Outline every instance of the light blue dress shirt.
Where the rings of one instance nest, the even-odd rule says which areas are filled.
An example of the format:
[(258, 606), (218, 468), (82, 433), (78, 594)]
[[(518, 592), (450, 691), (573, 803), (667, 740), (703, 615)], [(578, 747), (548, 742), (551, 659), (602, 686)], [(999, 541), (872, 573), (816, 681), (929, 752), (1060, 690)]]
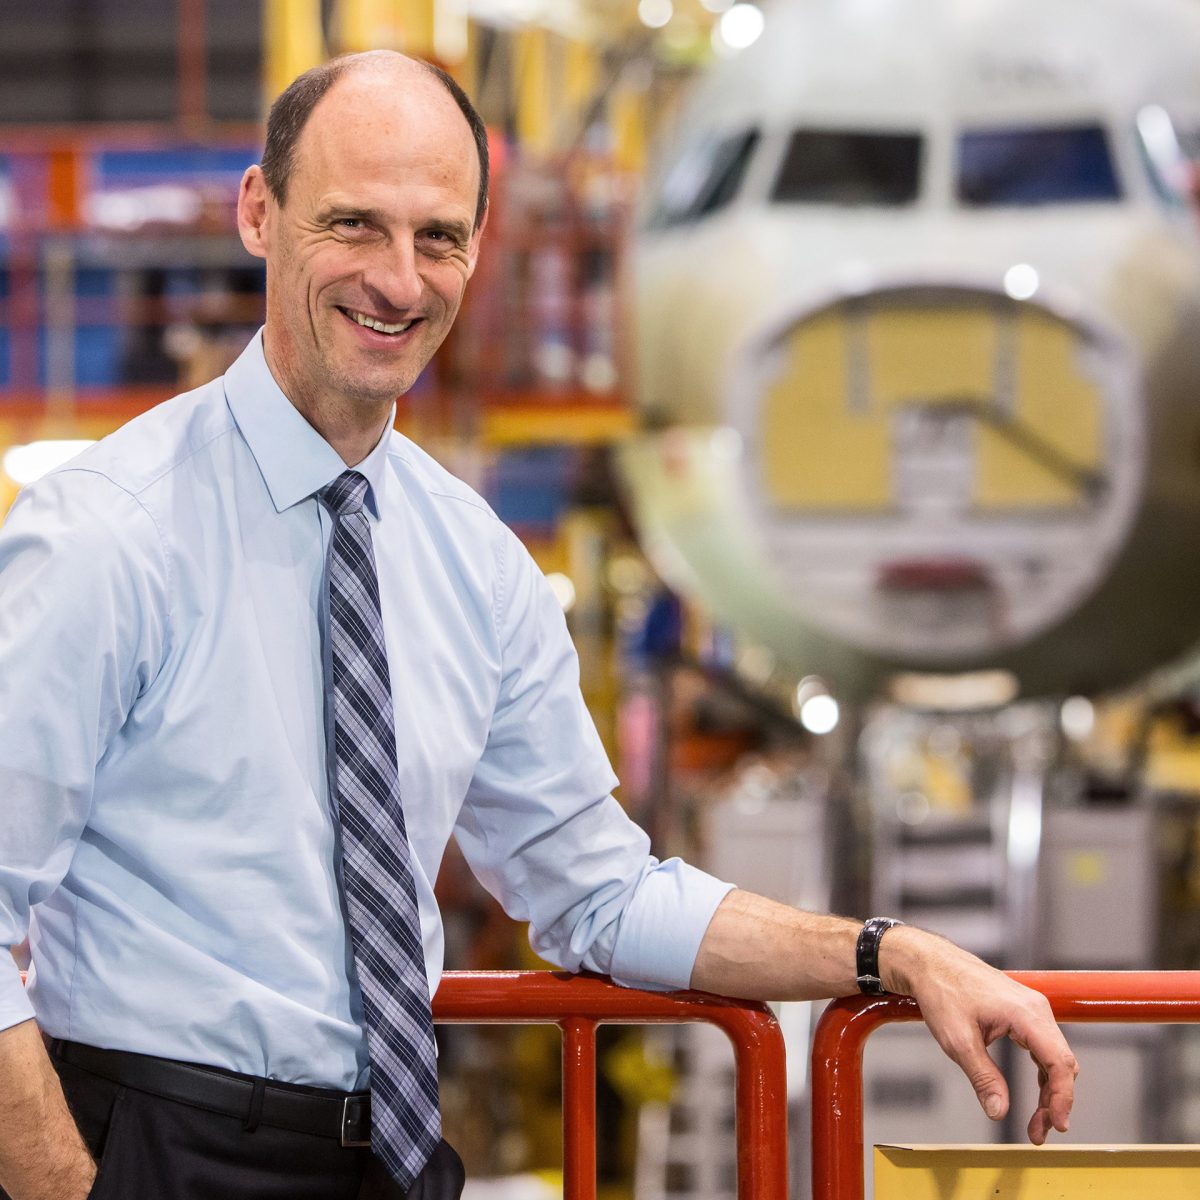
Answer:
[[(330, 519), (313, 494), (345, 470), (341, 459), (286, 399), (266, 367), (260, 334), (223, 378), (155, 408), (21, 493), (0, 533), (0, 945), (30, 937), (34, 963), (27, 994), (6, 954), (0, 953), (0, 1029), (33, 1016), (50, 1035), (346, 1090), (365, 1082), (368, 1053), (335, 867), (334, 823), (326, 777), (319, 603)], [(394, 697), (401, 791), (412, 851), (430, 990), (442, 975), (443, 934), (432, 885), (452, 833), (478, 877), (515, 919), (530, 922), (533, 948), (568, 969), (590, 968), (644, 986), (686, 987), (704, 929), (729, 887), (675, 859), (661, 864), (610, 793), (615, 780), (579, 694), (576, 661), (559, 606), (528, 554), (479, 497), (404, 437), (389, 431), (364, 463)]]

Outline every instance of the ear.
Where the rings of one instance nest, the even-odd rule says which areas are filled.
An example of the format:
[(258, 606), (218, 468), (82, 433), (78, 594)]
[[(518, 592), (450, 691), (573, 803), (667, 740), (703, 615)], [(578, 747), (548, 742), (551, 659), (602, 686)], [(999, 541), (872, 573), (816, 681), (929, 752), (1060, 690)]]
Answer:
[(468, 279), (474, 272), (479, 253), (482, 236), (487, 223), (490, 210), (490, 205), (484, 209), (477, 227), (472, 233), (468, 249)]
[(252, 256), (266, 258), (269, 245), (269, 219), (274, 203), (260, 166), (252, 165), (243, 175), (239, 191), (237, 210), (238, 228), (243, 245)]

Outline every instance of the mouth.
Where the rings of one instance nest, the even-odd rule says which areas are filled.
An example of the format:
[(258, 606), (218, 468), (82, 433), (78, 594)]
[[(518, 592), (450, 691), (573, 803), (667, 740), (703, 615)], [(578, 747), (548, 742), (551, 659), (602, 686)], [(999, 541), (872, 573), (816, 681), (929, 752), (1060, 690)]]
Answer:
[(394, 323), (389, 323), (365, 313), (338, 305), (338, 311), (349, 320), (363, 329), (388, 338), (397, 338), (408, 331), (420, 322), (420, 318), (412, 318), (405, 321)]

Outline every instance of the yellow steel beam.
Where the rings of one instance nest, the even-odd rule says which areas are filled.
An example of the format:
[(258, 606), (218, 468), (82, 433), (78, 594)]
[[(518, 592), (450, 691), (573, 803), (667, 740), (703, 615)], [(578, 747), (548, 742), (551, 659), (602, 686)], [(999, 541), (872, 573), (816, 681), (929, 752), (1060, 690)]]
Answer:
[(347, 53), (381, 49), (398, 50), (423, 58), (436, 57), (436, 31), (439, 6), (437, 0), (339, 0), (336, 11), (335, 27), (339, 51)]
[(536, 154), (545, 154), (551, 149), (553, 132), (551, 118), (549, 48), (547, 31), (536, 26), (531, 26), (518, 31), (515, 41), (515, 68), (517, 132), (522, 147)]
[(596, 444), (614, 442), (630, 436), (636, 427), (633, 415), (627, 408), (608, 405), (590, 406), (530, 404), (526, 405), (507, 405), (483, 410), (481, 436), (484, 445), (495, 448), (506, 446), (560, 444)]
[(299, 74), (324, 61), (326, 56), (321, 19), (321, 0), (266, 0), (264, 7), (264, 88), (268, 105)]
[(623, 81), (614, 88), (611, 98), (609, 118), (613, 133), (615, 159), (619, 168), (638, 175), (644, 170), (647, 156), (647, 90), (640, 81)]
[(572, 130), (578, 129), (587, 107), (592, 101), (599, 83), (599, 68), (597, 55), (590, 45), (580, 40), (573, 39), (568, 42), (566, 52), (564, 91), (566, 104), (570, 117)]

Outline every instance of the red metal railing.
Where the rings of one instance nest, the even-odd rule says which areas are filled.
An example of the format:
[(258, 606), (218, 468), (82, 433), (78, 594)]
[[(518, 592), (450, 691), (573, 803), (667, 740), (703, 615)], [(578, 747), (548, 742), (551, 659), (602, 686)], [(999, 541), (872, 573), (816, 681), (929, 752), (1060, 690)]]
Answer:
[(736, 1064), (737, 1200), (787, 1200), (787, 1144), (784, 1042), (779, 1026), (766, 1005), (735, 1001), (694, 992), (652, 993), (621, 988), (604, 979), (551, 972), (447, 972), (433, 1000), (434, 1020), (443, 1023), (516, 1023), (557, 1024), (563, 1033), (564, 1200), (595, 1200), (596, 1188), (595, 1031), (600, 1024), (643, 1024), (708, 1022), (721, 1028), (733, 1043)]
[[(813, 1200), (862, 1200), (864, 1191), (862, 1055), (867, 1036), (885, 1022), (921, 1020), (917, 1002), (903, 997), (857, 997), (831, 1002), (818, 1024), (813, 1047), (812, 1099), (813, 1109)], [(1059, 1022), (1150, 1023), (1200, 1023), (1200, 971), (1186, 972), (1012, 972), (1014, 978), (1046, 995)]]

